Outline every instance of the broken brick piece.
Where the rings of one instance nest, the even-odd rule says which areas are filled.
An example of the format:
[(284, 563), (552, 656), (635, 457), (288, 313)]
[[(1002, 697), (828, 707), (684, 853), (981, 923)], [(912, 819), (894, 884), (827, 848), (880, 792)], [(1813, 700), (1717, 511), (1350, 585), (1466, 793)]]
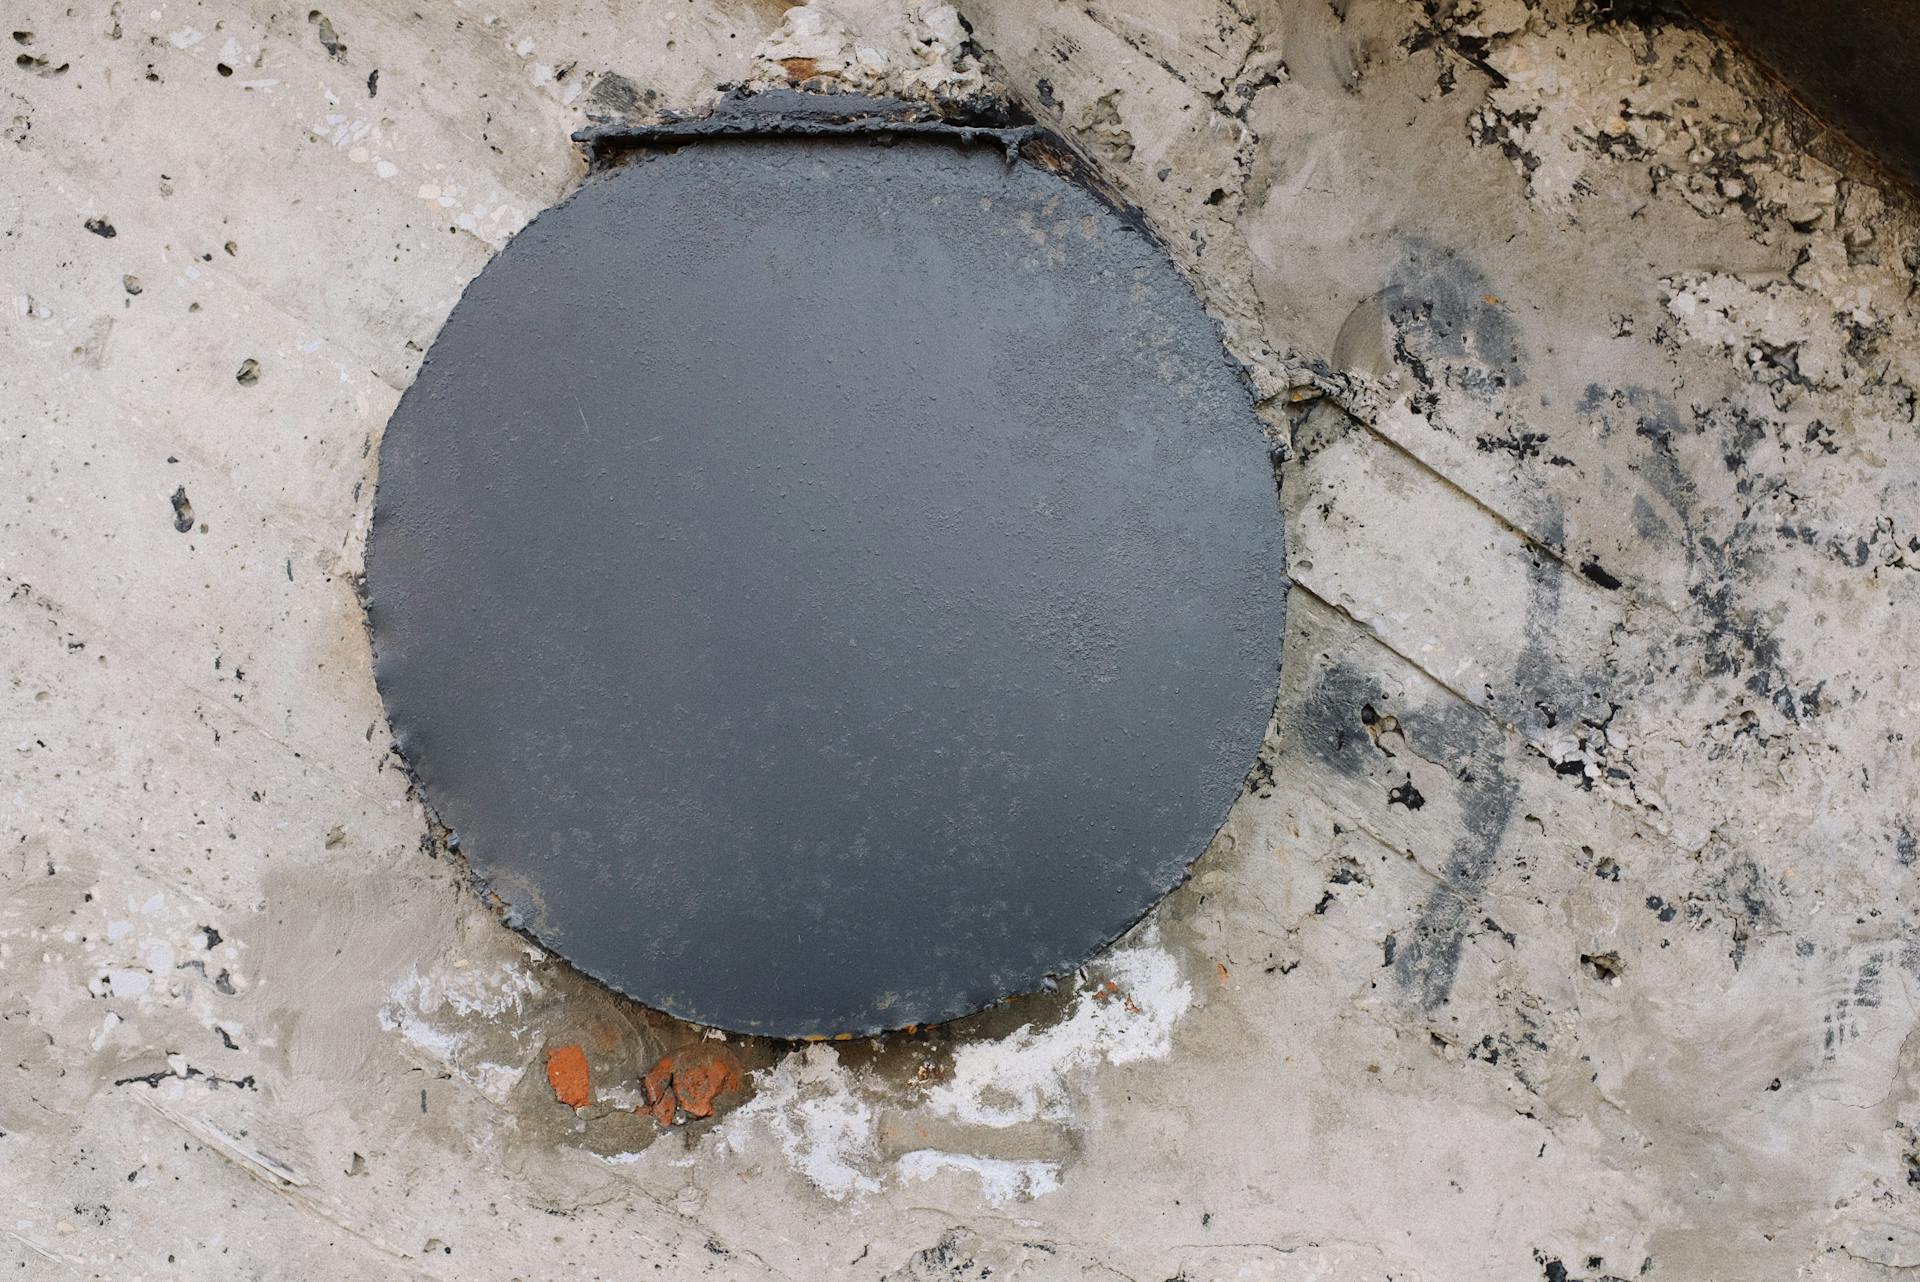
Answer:
[(715, 1099), (720, 1095), (739, 1088), (743, 1080), (740, 1064), (731, 1051), (715, 1043), (707, 1043), (695, 1049), (681, 1054), (674, 1072), (674, 1084), (680, 1106), (690, 1117), (701, 1118), (711, 1116)]
[(642, 1090), (648, 1106), (640, 1111), (650, 1114), (661, 1126), (672, 1126), (677, 1108), (693, 1119), (712, 1116), (716, 1097), (741, 1087), (744, 1078), (738, 1059), (729, 1048), (713, 1043), (700, 1043), (660, 1059), (642, 1079)]
[(661, 1127), (669, 1127), (673, 1125), (678, 1104), (672, 1085), (675, 1062), (674, 1055), (663, 1056), (644, 1076), (641, 1084), (646, 1106), (635, 1111), (650, 1115)]
[(581, 1047), (577, 1044), (552, 1048), (548, 1054), (546, 1072), (549, 1083), (559, 1101), (573, 1108), (585, 1107), (590, 1100), (590, 1074), (587, 1060)]
[(642, 1088), (645, 1099), (650, 1104), (656, 1104), (671, 1092), (671, 1085), (674, 1066), (674, 1057), (670, 1055), (661, 1058), (652, 1069), (647, 1072), (642, 1080)]

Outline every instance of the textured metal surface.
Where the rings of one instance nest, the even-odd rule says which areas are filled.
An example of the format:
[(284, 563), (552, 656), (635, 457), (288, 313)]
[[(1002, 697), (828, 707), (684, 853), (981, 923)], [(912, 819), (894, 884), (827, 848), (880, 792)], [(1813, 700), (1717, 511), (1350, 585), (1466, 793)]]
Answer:
[(1076, 967), (1178, 883), (1222, 820), (1257, 752), (1277, 682), (1285, 590), (1280, 512), (1261, 430), (1212, 324), (1160, 248), (1085, 188), (991, 145), (817, 138), (712, 140), (631, 160), (535, 220), (470, 286), (388, 425), (367, 568), (377, 675), (401, 748), (474, 867), (536, 937), (603, 982), (676, 1015), (735, 1030), (789, 1036), (872, 1031), (952, 1018)]
[(576, 131), (572, 137), (599, 162), (634, 146), (650, 146), (723, 137), (876, 136), (940, 138), (954, 143), (994, 142), (1016, 154), (1023, 145), (1048, 138), (1047, 132), (1031, 124), (1016, 124), (1002, 114), (961, 122), (927, 104), (849, 94), (821, 94), (790, 89), (773, 89), (749, 93), (738, 89), (722, 97), (703, 114), (688, 116), (671, 115), (639, 123), (601, 123)]

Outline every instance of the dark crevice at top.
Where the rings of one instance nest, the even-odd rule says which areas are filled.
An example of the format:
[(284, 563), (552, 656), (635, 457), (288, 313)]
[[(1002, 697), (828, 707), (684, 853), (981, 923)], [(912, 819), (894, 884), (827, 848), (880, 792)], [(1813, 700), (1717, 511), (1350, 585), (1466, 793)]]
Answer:
[(628, 150), (718, 138), (788, 136), (812, 137), (889, 135), (944, 138), (959, 142), (990, 142), (1006, 148), (1011, 154), (1046, 132), (1005, 104), (973, 110), (847, 93), (827, 94), (794, 89), (733, 90), (720, 97), (709, 111), (698, 115), (665, 114), (649, 122), (608, 122), (591, 125), (572, 134), (596, 167), (604, 166)]

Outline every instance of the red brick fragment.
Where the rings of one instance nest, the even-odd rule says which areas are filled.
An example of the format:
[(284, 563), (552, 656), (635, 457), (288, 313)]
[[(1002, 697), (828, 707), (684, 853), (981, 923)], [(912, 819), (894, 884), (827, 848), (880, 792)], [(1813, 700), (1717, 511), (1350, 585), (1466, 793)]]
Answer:
[(648, 1113), (661, 1126), (671, 1126), (674, 1121), (677, 1102), (672, 1086), (672, 1078), (674, 1067), (674, 1057), (670, 1055), (661, 1058), (658, 1062), (642, 1079), (642, 1092), (648, 1107), (639, 1111)]
[(662, 1126), (672, 1126), (678, 1109), (693, 1119), (712, 1116), (715, 1101), (719, 1096), (742, 1087), (744, 1076), (737, 1057), (726, 1046), (703, 1042), (662, 1058), (643, 1078), (641, 1084), (647, 1107), (637, 1111), (646, 1113)]
[(642, 1080), (642, 1088), (645, 1098), (650, 1105), (670, 1093), (675, 1060), (672, 1054), (661, 1058), (652, 1069), (647, 1072)]
[(547, 1079), (560, 1103), (576, 1109), (588, 1105), (590, 1098), (590, 1074), (587, 1059), (581, 1047), (577, 1044), (556, 1047), (549, 1050), (546, 1068)]
[(691, 1117), (702, 1118), (711, 1116), (715, 1099), (720, 1095), (740, 1088), (743, 1078), (738, 1060), (728, 1049), (716, 1043), (704, 1043), (699, 1047), (681, 1054), (674, 1072), (674, 1083), (680, 1107)]

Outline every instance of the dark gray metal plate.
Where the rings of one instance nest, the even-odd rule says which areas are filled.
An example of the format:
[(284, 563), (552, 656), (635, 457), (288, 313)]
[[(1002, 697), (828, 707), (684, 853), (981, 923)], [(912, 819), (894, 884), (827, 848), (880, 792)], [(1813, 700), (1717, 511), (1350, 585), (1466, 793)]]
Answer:
[(469, 287), (387, 427), (367, 567), (377, 675), (403, 754), (474, 868), (537, 938), (604, 983), (678, 1016), (738, 1031), (790, 1036), (876, 1031), (959, 1016), (1081, 964), (1177, 884), (1220, 824), (1259, 748), (1277, 683), (1285, 593), (1281, 518), (1263, 434), (1212, 323), (1158, 246), (1085, 188), (993, 147), (937, 140), (738, 138), (649, 153), (598, 177), (524, 230)]

